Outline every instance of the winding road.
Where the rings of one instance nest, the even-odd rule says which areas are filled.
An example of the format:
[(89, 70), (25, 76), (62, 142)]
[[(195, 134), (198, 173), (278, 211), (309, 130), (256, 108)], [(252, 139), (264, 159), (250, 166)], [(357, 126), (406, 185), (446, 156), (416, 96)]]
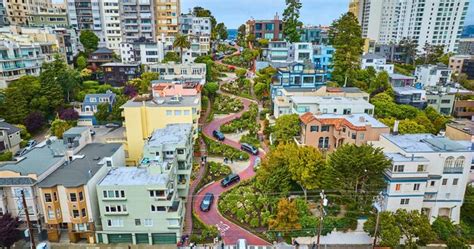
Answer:
[[(269, 245), (271, 244), (264, 240), (235, 224), (223, 217), (218, 211), (217, 204), (219, 200), (219, 196), (226, 191), (230, 190), (235, 185), (225, 188), (221, 187), (219, 180), (203, 188), (193, 200), (193, 210), (204, 223), (208, 225), (218, 226), (217, 227), (225, 244), (228, 245), (236, 244), (238, 239), (246, 239), (248, 245)], [(203, 130), (203, 134), (207, 137), (215, 140), (212, 134), (213, 130), (219, 129), (220, 126), (232, 120), (240, 117), (244, 112), (248, 110), (252, 101), (244, 98), (239, 98), (242, 102), (244, 107), (243, 110), (238, 113), (232, 114), (222, 118), (213, 120), (212, 122), (204, 126)], [(215, 197), (214, 202), (209, 212), (202, 212), (200, 209), (200, 204), (205, 193), (209, 192), (213, 193)], [(253, 168), (256, 156), (250, 154), (249, 166), (243, 171), (239, 173), (241, 180), (249, 179), (255, 175)], [(240, 143), (227, 138), (221, 142), (240, 150)]]

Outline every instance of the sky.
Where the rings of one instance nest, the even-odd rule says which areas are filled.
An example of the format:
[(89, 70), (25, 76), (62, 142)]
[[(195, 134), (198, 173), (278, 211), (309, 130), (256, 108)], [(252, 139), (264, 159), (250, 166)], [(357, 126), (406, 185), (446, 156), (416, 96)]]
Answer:
[[(285, 0), (181, 0), (181, 11), (186, 13), (195, 6), (200, 6), (210, 10), (216, 18), (218, 22), (224, 22), (228, 29), (235, 29), (252, 17), (256, 19), (272, 19), (277, 11), (281, 18), (285, 5)], [(301, 0), (303, 5), (301, 12), (301, 21), (306, 25), (330, 25), (333, 20), (337, 18), (348, 10), (348, 6), (349, 0)], [(465, 24), (474, 24), (474, 0), (470, 0), (470, 7), (466, 19)]]

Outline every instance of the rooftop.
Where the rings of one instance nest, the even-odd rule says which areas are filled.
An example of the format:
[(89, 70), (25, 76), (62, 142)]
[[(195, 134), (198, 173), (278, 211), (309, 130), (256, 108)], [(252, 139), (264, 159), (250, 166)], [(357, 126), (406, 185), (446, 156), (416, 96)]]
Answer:
[(63, 135), (79, 135), (86, 131), (90, 129), (89, 127), (81, 126), (76, 126), (78, 127), (73, 127), (64, 132)]
[(359, 105), (372, 106), (373, 108), (373, 105), (361, 98), (344, 97), (340, 96), (293, 96), (289, 98), (295, 103), (298, 104), (317, 104), (315, 103), (322, 105), (335, 105), (339, 104), (348, 105)]
[(362, 56), (364, 57), (361, 58), (366, 59), (385, 59), (385, 57), (378, 54), (369, 53)]
[(200, 96), (183, 96), (179, 97), (171, 96), (164, 97), (160, 97), (143, 99), (137, 98), (127, 101), (121, 108), (131, 108), (144, 106), (151, 107), (157, 107), (164, 106), (162, 107), (177, 106), (195, 106), (200, 104)]
[(113, 52), (112, 50), (105, 47), (101, 47), (99, 48), (93, 52), (91, 53), (94, 54), (98, 54), (107, 53), (112, 54)]
[(470, 145), (462, 144), (444, 137), (441, 137), (430, 134), (408, 134), (402, 135), (382, 134), (383, 137), (406, 152), (412, 153), (421, 152), (470, 152)]
[(138, 67), (141, 65), (138, 63), (129, 63), (113, 62), (109, 62), (111, 63), (107, 63), (100, 65), (103, 66), (118, 67), (118, 66), (127, 67), (125, 66), (134, 67)]
[(21, 130), (17, 127), (6, 122), (2, 121), (0, 121), (0, 130), (7, 130), (8, 135), (9, 134), (12, 134), (17, 132)]
[(463, 132), (470, 135), (474, 135), (474, 121), (469, 120), (465, 119), (459, 119), (461, 120), (456, 120), (452, 122), (447, 124), (450, 127), (454, 128)]
[(399, 94), (411, 94), (420, 93), (424, 93), (427, 91), (423, 90), (408, 86), (404, 86), (406, 87), (393, 87), (394, 92), (398, 93)]
[(329, 92), (336, 92), (353, 93), (364, 93), (363, 91), (356, 87), (327, 87), (326, 91)]
[(367, 114), (353, 114), (349, 115), (333, 114), (329, 114), (315, 115), (308, 112), (300, 117), (300, 119), (303, 123), (307, 124), (314, 120), (317, 120), (324, 124), (336, 126), (336, 129), (339, 130), (343, 124), (344, 125), (356, 130), (365, 130), (366, 125), (369, 125), (374, 128), (388, 128), (387, 126), (371, 116)]
[(389, 74), (389, 78), (395, 80), (414, 80), (415, 78), (416, 77), (395, 73), (391, 73), (393, 74)]
[(418, 162), (429, 162), (429, 160), (424, 157), (416, 156), (415, 157), (412, 153), (412, 156), (408, 157), (400, 153), (384, 153), (386, 157), (391, 159), (394, 162), (411, 162), (409, 161)]
[(71, 162), (63, 165), (39, 183), (38, 187), (52, 187), (58, 185), (62, 185), (65, 187), (77, 187), (86, 184), (90, 179), (93, 176), (99, 171), (99, 169), (105, 165), (104, 157), (110, 157), (123, 145), (115, 143), (106, 144), (96, 143), (88, 144), (78, 152), (75, 159)]
[(150, 173), (149, 169), (144, 167), (119, 167), (111, 169), (98, 185), (101, 186), (120, 186), (143, 185), (166, 185), (169, 179), (168, 174), (154, 174)]
[(169, 124), (164, 128), (160, 129), (156, 129), (151, 136), (147, 143), (149, 146), (172, 145), (188, 141), (189, 138), (192, 131), (192, 124)]
[(0, 186), (10, 186), (27, 185), (32, 185), (36, 183), (36, 180), (33, 179), (28, 177), (10, 177), (6, 178), (0, 178)]
[[(42, 142), (36, 146), (30, 151), (25, 154), (20, 161), (13, 163), (8, 163), (0, 166), (0, 171), (11, 171), (19, 173), (23, 176), (27, 176), (29, 174), (34, 174), (39, 176), (45, 172), (51, 167), (57, 163), (64, 160), (64, 157), (66, 149), (64, 143), (63, 145), (63, 140), (59, 140), (54, 137)], [(50, 145), (46, 144), (50, 142)]]

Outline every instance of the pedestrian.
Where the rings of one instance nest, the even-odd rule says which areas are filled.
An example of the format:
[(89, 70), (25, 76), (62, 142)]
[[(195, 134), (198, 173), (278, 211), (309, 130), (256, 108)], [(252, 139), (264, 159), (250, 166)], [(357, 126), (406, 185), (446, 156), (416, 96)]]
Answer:
[(232, 157), (230, 158), (231, 164), (233, 164), (233, 158)]

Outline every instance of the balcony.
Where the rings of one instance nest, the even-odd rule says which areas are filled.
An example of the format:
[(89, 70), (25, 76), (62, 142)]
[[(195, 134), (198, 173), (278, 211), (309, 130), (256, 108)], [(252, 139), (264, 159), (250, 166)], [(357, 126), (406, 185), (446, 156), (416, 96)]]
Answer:
[(454, 174), (462, 174), (463, 172), (463, 167), (444, 167), (443, 169), (443, 173)]

